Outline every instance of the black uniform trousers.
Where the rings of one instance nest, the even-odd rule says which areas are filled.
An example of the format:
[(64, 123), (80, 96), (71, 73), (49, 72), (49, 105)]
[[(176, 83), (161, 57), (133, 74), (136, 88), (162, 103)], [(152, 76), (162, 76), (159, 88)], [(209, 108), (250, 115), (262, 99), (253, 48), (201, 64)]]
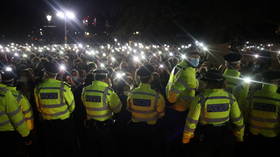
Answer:
[(86, 123), (85, 133), (86, 139), (86, 143), (84, 144), (85, 148), (85, 156), (89, 156), (105, 157), (113, 155), (115, 156), (116, 152), (115, 153), (116, 149), (115, 140), (113, 136), (113, 131), (114, 121), (110, 119), (103, 122), (94, 120), (87, 120)]
[(235, 138), (229, 126), (229, 125), (226, 124), (222, 126), (204, 125), (199, 125), (195, 134), (196, 138), (192, 140), (194, 140), (196, 144), (193, 154), (194, 156), (203, 157), (207, 156), (208, 157), (228, 157), (233, 156), (234, 150)]
[(1, 155), (0, 156), (11, 157), (15, 157), (13, 156), (19, 157), (19, 156), (23, 157), (27, 155), (25, 150), (21, 149), (24, 148), (23, 140), (22, 139), (18, 132), (14, 131), (8, 131), (6, 132), (0, 132), (0, 151)]
[(136, 123), (132, 122), (129, 122), (128, 127), (128, 134), (127, 138), (128, 138), (127, 148), (125, 148), (127, 151), (127, 156), (142, 156), (140, 157), (147, 156), (154, 156), (154, 155), (158, 156), (162, 156), (163, 154), (163, 150), (161, 150), (161, 141), (160, 132), (158, 129), (158, 125), (149, 125), (145, 122), (140, 122)]
[(76, 153), (77, 146), (76, 144), (76, 140), (74, 132), (73, 124), (71, 119), (66, 119), (64, 120), (45, 120), (41, 122), (39, 130), (40, 133), (39, 142), (42, 147), (42, 152), (41, 156), (52, 157), (70, 156), (74, 156)]

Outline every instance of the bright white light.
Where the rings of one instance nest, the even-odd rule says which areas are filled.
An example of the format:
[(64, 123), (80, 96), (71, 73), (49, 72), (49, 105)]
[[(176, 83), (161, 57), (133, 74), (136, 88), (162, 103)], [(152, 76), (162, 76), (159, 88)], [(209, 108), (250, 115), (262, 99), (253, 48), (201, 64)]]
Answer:
[(105, 57), (106, 57), (106, 53), (103, 53), (102, 56)]
[(83, 45), (80, 43), (77, 45), (81, 48), (83, 48)]
[(159, 68), (164, 68), (164, 66), (165, 65), (161, 64), (160, 63)]
[(101, 63), (100, 66), (101, 68), (105, 68), (105, 64), (103, 63)]
[(204, 51), (208, 51), (208, 48), (205, 46), (203, 46), (202, 49)]
[(64, 18), (65, 16), (64, 12), (60, 11), (59, 10), (56, 14), (56, 16), (58, 16), (60, 18)]
[(116, 75), (117, 80), (118, 79), (122, 79), (125, 75), (125, 73), (123, 72), (117, 72)]
[(142, 54), (141, 57), (141, 59), (145, 60), (146, 58), (144, 54)]
[(252, 80), (250, 77), (247, 77), (243, 78), (243, 80), (244, 82), (249, 84), (250, 82), (251, 84)]
[(50, 22), (52, 20), (52, 16), (51, 15), (47, 15), (46, 17), (48, 22)]
[(15, 53), (14, 56), (18, 57), (20, 55), (17, 53)]
[(113, 57), (111, 57), (112, 62), (115, 62), (117, 60)]
[(28, 57), (27, 54), (23, 54), (22, 56), (23, 58), (27, 58)]
[(280, 54), (280, 51), (278, 51), (278, 54)]
[(259, 58), (259, 55), (257, 54), (254, 55), (255, 58)]
[(105, 49), (104, 48), (103, 44), (102, 46), (100, 46), (101, 49)]
[(182, 54), (181, 57), (183, 59), (187, 59), (186, 55), (184, 54)]
[(162, 51), (157, 52), (159, 53), (160, 56), (162, 53)]
[(76, 17), (74, 12), (70, 11), (66, 11), (66, 17), (70, 19), (75, 19), (75, 17)]
[(118, 41), (115, 37), (114, 40), (116, 43)]
[(7, 72), (11, 72), (12, 70), (12, 68), (8, 66), (6, 67), (5, 68), (6, 73)]
[(169, 56), (173, 56), (175, 55), (171, 52), (170, 51)]
[(261, 48), (262, 52), (264, 49), (265, 48)]
[(66, 66), (63, 64), (62, 63), (59, 67), (60, 71), (66, 71)]
[(59, 51), (59, 54), (63, 55), (65, 53), (63, 51)]
[(136, 62), (140, 62), (140, 60), (138, 56), (133, 56), (133, 61)]

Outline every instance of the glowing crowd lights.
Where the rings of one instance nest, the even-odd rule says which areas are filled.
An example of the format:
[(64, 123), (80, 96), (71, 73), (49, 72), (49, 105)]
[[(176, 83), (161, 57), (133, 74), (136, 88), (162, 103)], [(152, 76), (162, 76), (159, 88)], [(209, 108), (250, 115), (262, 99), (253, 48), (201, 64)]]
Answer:
[(5, 69), (6, 72), (11, 72), (12, 70), (13, 69), (9, 66), (6, 66)]
[(123, 72), (117, 72), (116, 75), (117, 80), (118, 79), (122, 79), (125, 75), (125, 73)]
[(251, 77), (244, 77), (243, 80), (245, 83), (250, 84), (253, 80), (252, 81)]

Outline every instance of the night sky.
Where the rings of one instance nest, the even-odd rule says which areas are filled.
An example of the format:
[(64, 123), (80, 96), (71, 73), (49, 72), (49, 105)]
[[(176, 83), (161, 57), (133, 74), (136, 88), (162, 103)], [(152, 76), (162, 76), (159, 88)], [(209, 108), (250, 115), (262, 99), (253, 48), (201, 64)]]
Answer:
[[(67, 4), (68, 8), (76, 11), (78, 17), (82, 17), (86, 15), (91, 15), (106, 19), (114, 18), (113, 28), (117, 32), (123, 32), (133, 25), (148, 34), (155, 32), (156, 36), (163, 34), (167, 34), (170, 32), (169, 36), (173, 34), (188, 33), (204, 37), (214, 36), (219, 32), (231, 36), (234, 31), (233, 35), (244, 34), (251, 37), (260, 37), (264, 36), (268, 37), (272, 36), (274, 31), (280, 23), (280, 15), (276, 4), (269, 1), (253, 1), (223, 0), (212, 1), (194, 0), (55, 0), (2, 0), (0, 7), (1, 16), (0, 35), (4, 35), (8, 38), (19, 38), (25, 35), (33, 29), (42, 25), (45, 19), (45, 14), (49, 13), (53, 11), (52, 7), (56, 8), (61, 4)], [(161, 25), (165, 25), (161, 28), (153, 28)]]

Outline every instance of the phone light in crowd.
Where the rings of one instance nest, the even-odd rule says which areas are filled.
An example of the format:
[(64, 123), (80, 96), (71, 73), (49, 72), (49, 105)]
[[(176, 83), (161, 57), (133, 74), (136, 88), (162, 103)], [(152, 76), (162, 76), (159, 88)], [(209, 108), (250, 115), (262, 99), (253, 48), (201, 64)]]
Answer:
[(23, 58), (27, 58), (28, 57), (27, 54), (23, 54), (22, 56)]
[(278, 54), (280, 54), (280, 51), (278, 51)]
[(6, 72), (11, 72), (12, 70), (13, 69), (9, 66), (5, 67), (5, 69)]
[(203, 46), (202, 49), (204, 51), (208, 51), (209, 49), (205, 46)]
[(116, 43), (118, 41), (115, 37), (114, 40)]
[(105, 64), (103, 63), (101, 63), (100, 66), (101, 68), (105, 68)]
[(105, 57), (106, 57), (106, 53), (103, 53), (102, 56)]
[(162, 53), (162, 51), (158, 51), (159, 55), (163, 54)]
[(65, 53), (63, 51), (59, 51), (59, 54), (63, 55)]
[(250, 84), (252, 81), (253, 80), (249, 77), (245, 77), (244, 79), (243, 77), (243, 81), (246, 83)]
[(133, 61), (137, 63), (141, 61), (140, 60), (138, 56), (133, 56)]
[(80, 42), (78, 45), (79, 48), (83, 48), (83, 46)]
[(62, 71), (66, 71), (66, 66), (63, 64), (62, 63), (59, 67), (59, 70)]
[(17, 53), (15, 53), (14, 56), (17, 57), (20, 55)]
[(170, 51), (169, 56), (173, 56), (175, 55), (171, 52)]
[(160, 63), (159, 68), (164, 68), (164, 66), (165, 65), (161, 64)]
[(259, 58), (259, 55), (257, 54), (254, 55), (255, 58)]
[(186, 60), (184, 59), (188, 59), (187, 58), (185, 54), (182, 54), (181, 57), (181, 59)]
[(111, 61), (114, 62), (116, 61), (115, 57), (111, 57)]
[(122, 79), (125, 75), (125, 73), (123, 72), (117, 72), (116, 75), (117, 80), (118, 79)]
[(142, 61), (143, 60), (147, 59), (146, 58), (146, 57), (143, 53), (141, 56)]

